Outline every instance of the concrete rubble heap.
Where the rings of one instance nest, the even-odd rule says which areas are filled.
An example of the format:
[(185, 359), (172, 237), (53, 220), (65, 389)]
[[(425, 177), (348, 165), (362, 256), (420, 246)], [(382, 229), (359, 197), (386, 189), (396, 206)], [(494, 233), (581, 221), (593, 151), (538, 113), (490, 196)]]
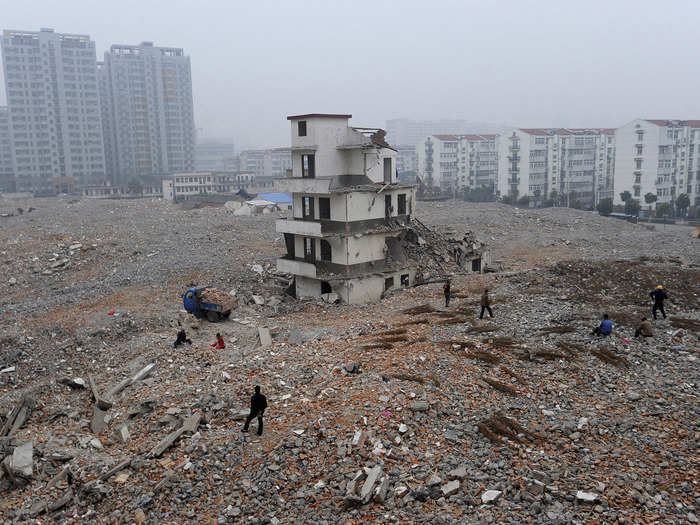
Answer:
[[(700, 320), (697, 287), (700, 276), (700, 254), (687, 229), (669, 227), (665, 232), (565, 209), (521, 211), (498, 204), (420, 203), (412, 214), (445, 238), (474, 230), (506, 272), (454, 276), (454, 302), (445, 310), (440, 282), (395, 291), (379, 302), (359, 306), (316, 301), (297, 301), (282, 294), (287, 280), (274, 272), (274, 258), (283, 255), (273, 221), (260, 217), (237, 218), (223, 208), (183, 209), (161, 202), (100, 202), (34, 199), (32, 213), (2, 219), (0, 262), (9, 281), (0, 315), (0, 517), (10, 522), (150, 523), (641, 523), (696, 523), (698, 518), (697, 401)], [(213, 324), (182, 313), (182, 291), (200, 283), (234, 291), (239, 303), (227, 321)], [(668, 288), (667, 318), (654, 321), (652, 339), (633, 338), (640, 316), (649, 316), (648, 292), (659, 283)], [(269, 397), (263, 436), (239, 432), (255, 384)], [(611, 337), (598, 339), (589, 334), (606, 311), (616, 326)], [(490, 289), (495, 317), (479, 320), (479, 297), (484, 286)], [(172, 349), (179, 322), (193, 343)], [(227, 343), (223, 351), (210, 347), (218, 331)], [(70, 263), (44, 275), (51, 258)]]

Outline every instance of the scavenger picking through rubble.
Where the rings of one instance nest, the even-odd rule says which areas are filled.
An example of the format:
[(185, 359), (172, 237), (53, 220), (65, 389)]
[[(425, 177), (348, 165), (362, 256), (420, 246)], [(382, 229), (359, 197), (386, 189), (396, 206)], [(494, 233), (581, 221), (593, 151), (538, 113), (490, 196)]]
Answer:
[(248, 432), (250, 422), (257, 416), (258, 421), (258, 426), (257, 435), (262, 435), (263, 429), (263, 415), (264, 411), (267, 407), (266, 397), (260, 393), (260, 386), (255, 385), (255, 394), (251, 398), (251, 404), (250, 413), (247, 417), (244, 426), (241, 431), (244, 432)]
[(226, 346), (224, 341), (220, 333), (216, 333), (216, 341), (210, 345), (216, 349), (225, 349)]

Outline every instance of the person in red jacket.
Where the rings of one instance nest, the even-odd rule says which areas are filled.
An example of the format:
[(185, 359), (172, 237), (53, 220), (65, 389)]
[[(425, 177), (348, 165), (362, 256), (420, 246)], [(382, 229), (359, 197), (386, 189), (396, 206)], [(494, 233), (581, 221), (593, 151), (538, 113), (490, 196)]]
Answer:
[(216, 333), (216, 342), (210, 345), (216, 349), (225, 349), (225, 343), (220, 333)]

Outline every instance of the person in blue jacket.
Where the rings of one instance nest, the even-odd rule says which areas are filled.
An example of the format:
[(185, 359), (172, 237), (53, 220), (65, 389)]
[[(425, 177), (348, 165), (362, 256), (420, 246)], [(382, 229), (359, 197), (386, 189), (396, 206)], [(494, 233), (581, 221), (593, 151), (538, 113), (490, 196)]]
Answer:
[(651, 292), (650, 295), (654, 302), (652, 309), (653, 318), (656, 320), (657, 318), (657, 310), (660, 310), (662, 314), (664, 319), (666, 318), (664, 307), (664, 300), (667, 298), (667, 294), (662, 285), (658, 285), (656, 289)]
[(612, 322), (609, 318), (608, 314), (604, 314), (603, 319), (599, 326), (594, 329), (593, 335), (598, 335), (607, 337), (611, 335), (613, 328)]

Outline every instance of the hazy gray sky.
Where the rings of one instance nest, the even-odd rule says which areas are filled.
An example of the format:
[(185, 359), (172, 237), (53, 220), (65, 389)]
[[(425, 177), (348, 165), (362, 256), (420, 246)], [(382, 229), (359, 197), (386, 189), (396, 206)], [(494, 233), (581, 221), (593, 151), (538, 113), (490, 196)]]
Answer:
[(390, 118), (457, 118), (522, 126), (617, 126), (635, 118), (700, 118), (700, 70), (698, 66), (700, 1), (631, 0), (571, 2), (564, 0), (399, 1), (369, 0), (336, 1), (122, 0), (115, 2), (68, 0), (0, 1), (0, 28), (32, 30), (50, 26), (58, 32), (89, 34), (97, 42), (98, 60), (112, 43), (133, 44), (151, 40), (157, 45), (182, 47), (191, 58), (197, 128), (202, 136), (234, 138), (237, 147), (286, 145), (289, 141), (287, 114), (333, 111), (354, 114), (354, 125), (381, 126)]

